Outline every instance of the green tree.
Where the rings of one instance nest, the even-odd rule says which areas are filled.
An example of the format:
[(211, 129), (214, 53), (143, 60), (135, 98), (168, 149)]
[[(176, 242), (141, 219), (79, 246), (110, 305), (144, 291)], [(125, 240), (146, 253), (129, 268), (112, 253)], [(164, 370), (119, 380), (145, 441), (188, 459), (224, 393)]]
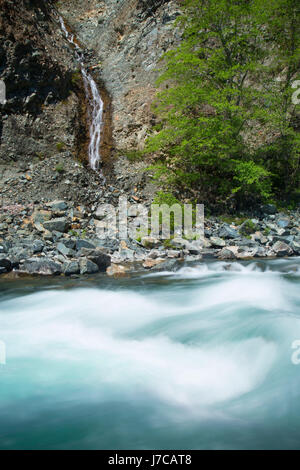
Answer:
[[(164, 70), (158, 81), (160, 88), (154, 108), (161, 120), (147, 144), (147, 152), (160, 152), (160, 160), (155, 166), (157, 177), (162, 177), (166, 183), (201, 192), (207, 201), (228, 204), (231, 200), (236, 204), (245, 199), (270, 198), (274, 166), (266, 165), (267, 155), (270, 149), (264, 141), (257, 145), (257, 135), (261, 134), (260, 123), (270, 126), (275, 134), (282, 127), (282, 135), (290, 135), (292, 131), (290, 115), (290, 84), (295, 74), (297, 51), (292, 48), (292, 38), (289, 42), (284, 34), (286, 26), (280, 16), (279, 3), (293, 2), (293, 0), (272, 0), (279, 10), (273, 15), (264, 9), (265, 2), (246, 0), (186, 0), (183, 9), (183, 14), (179, 21), (184, 31), (182, 42), (178, 48), (166, 54)], [(270, 77), (275, 75), (274, 63), (269, 64), (270, 48), (277, 53), (280, 47), (291, 50), (287, 65), (282, 51), (281, 71), (290, 66), (289, 81), (281, 84), (285, 91), (280, 90), (280, 99), (285, 102), (285, 112), (290, 118), (283, 124), (279, 116), (277, 88), (280, 82), (273, 80), (270, 86)], [(276, 34), (277, 23), (281, 24), (280, 40)], [(294, 133), (291, 146), (295, 152)], [(296, 42), (298, 38), (296, 30), (293, 37)]]

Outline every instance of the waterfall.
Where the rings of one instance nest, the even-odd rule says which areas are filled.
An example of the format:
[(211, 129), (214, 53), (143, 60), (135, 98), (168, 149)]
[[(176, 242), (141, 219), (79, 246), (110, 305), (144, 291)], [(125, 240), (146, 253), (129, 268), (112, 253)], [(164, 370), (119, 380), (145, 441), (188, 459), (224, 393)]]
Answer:
[(103, 110), (104, 104), (102, 100), (96, 83), (90, 74), (89, 74), (84, 65), (84, 59), (79, 47), (74, 40), (74, 36), (67, 31), (63, 18), (59, 15), (59, 21), (63, 32), (68, 42), (74, 46), (75, 50), (75, 56), (80, 65), (82, 75), (84, 84), (86, 97), (88, 105), (88, 109), (91, 123), (90, 124), (90, 140), (88, 154), (89, 152), (89, 162), (92, 169), (97, 171), (101, 158), (100, 152), (101, 134), (103, 123)]

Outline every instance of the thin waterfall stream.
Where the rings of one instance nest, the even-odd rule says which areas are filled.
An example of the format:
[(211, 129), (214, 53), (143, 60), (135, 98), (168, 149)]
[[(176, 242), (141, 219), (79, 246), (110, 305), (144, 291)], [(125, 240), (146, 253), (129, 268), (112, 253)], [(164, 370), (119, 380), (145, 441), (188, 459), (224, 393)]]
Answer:
[(101, 138), (101, 134), (103, 126), (103, 112), (104, 104), (96, 83), (92, 76), (88, 72), (86, 68), (85, 68), (83, 55), (74, 39), (74, 35), (68, 32), (63, 18), (59, 15), (59, 20), (63, 33), (68, 41), (75, 49), (75, 56), (80, 65), (82, 75), (83, 79), (90, 118), (90, 140), (88, 152), (90, 165), (93, 170), (98, 170), (101, 160), (100, 148)]

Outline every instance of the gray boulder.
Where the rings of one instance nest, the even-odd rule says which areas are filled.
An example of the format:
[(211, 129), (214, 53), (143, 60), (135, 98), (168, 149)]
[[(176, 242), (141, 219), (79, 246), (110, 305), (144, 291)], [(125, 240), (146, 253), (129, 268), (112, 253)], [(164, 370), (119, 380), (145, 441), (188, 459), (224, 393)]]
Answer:
[(111, 257), (105, 253), (104, 253), (100, 251), (96, 250), (90, 254), (88, 258), (91, 262), (98, 266), (99, 271), (102, 272), (106, 272), (106, 270), (111, 264)]
[(23, 271), (30, 274), (47, 275), (56, 275), (61, 274), (62, 270), (62, 269), (61, 265), (49, 259), (44, 259), (32, 261), (32, 260), (25, 261), (21, 269)]
[(0, 264), (1, 272), (10, 272), (12, 269), (12, 264), (10, 260), (6, 258), (0, 258)]
[(68, 223), (67, 218), (63, 217), (59, 218), (52, 219), (48, 221), (43, 222), (43, 225), (45, 229), (51, 232), (56, 231), (62, 233), (66, 232), (68, 228)]
[(65, 201), (61, 201), (57, 200), (58, 201), (53, 201), (47, 204), (47, 208), (48, 206), (51, 210), (64, 211), (68, 209), (68, 206)]
[(99, 272), (99, 268), (97, 264), (93, 263), (93, 262), (86, 258), (81, 258), (79, 262), (80, 268), (80, 274), (91, 274)]
[(213, 247), (225, 247), (226, 243), (224, 240), (218, 237), (212, 237), (211, 236), (210, 241)]
[(225, 247), (218, 253), (218, 258), (222, 260), (227, 259), (236, 259), (236, 255), (233, 252), (233, 251)]
[(219, 231), (218, 236), (219, 234), (219, 237), (227, 239), (234, 239), (239, 237), (239, 235), (238, 231), (234, 229), (227, 224), (224, 224)]
[(76, 241), (76, 250), (79, 251), (83, 248), (91, 249), (95, 249), (95, 245), (90, 241), (85, 240), (83, 239), (79, 239), (77, 240)]
[(80, 268), (79, 263), (75, 261), (71, 261), (71, 262), (65, 264), (63, 270), (63, 271), (66, 276), (78, 274), (80, 273)]
[(73, 256), (75, 252), (70, 248), (67, 247), (64, 243), (60, 242), (57, 246), (57, 251), (63, 255), (66, 256)]
[(43, 251), (44, 247), (44, 243), (40, 240), (36, 239), (38, 240), (34, 240), (32, 247), (33, 254), (34, 253), (41, 253)]
[(278, 256), (291, 256), (293, 253), (293, 249), (288, 245), (284, 242), (280, 241), (278, 241), (273, 245), (272, 249), (276, 254)]

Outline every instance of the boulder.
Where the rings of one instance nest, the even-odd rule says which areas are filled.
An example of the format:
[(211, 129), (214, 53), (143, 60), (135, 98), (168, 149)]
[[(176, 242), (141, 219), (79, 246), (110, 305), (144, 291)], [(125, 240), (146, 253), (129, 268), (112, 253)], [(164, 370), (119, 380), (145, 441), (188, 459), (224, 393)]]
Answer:
[(10, 272), (12, 269), (12, 264), (10, 260), (6, 258), (0, 258), (0, 264), (1, 272)]
[(283, 241), (278, 241), (273, 245), (272, 249), (278, 257), (283, 256), (291, 256), (293, 253), (293, 249)]
[(51, 210), (56, 211), (54, 210), (60, 211), (64, 211), (68, 209), (68, 206), (66, 202), (61, 200), (55, 200), (57, 201), (53, 201), (46, 204), (46, 206), (50, 208)]
[(98, 266), (100, 272), (106, 272), (107, 268), (111, 265), (111, 257), (105, 253), (98, 250), (93, 251), (88, 257), (88, 259)]
[(224, 224), (219, 231), (218, 236), (219, 234), (219, 237), (227, 239), (234, 239), (239, 237), (239, 235), (238, 231), (231, 227), (227, 224)]
[(44, 248), (44, 244), (41, 240), (37, 239), (38, 240), (34, 240), (32, 247), (32, 250), (34, 254), (36, 253), (40, 253), (42, 252)]
[(76, 250), (79, 251), (83, 248), (91, 249), (91, 250), (95, 249), (95, 245), (90, 241), (82, 239), (78, 239), (77, 241), (76, 239)]
[(298, 255), (300, 255), (300, 242), (299, 242), (295, 240), (290, 244), (290, 246), (294, 252)]
[(143, 267), (146, 269), (150, 269), (160, 264), (166, 260), (162, 258), (153, 259), (151, 258), (147, 258), (143, 264)]
[(50, 211), (42, 210), (35, 210), (32, 215), (31, 217), (34, 224), (38, 224), (46, 222), (44, 221), (48, 221), (51, 219), (52, 215)]
[(111, 264), (111, 266), (107, 268), (106, 272), (108, 276), (119, 277), (121, 277), (126, 276), (127, 270), (128, 269), (124, 266), (117, 264)]
[(60, 242), (57, 246), (57, 251), (63, 255), (66, 256), (70, 256), (68, 257), (74, 256), (75, 252), (70, 248), (69, 248), (64, 244), (66, 243)]
[(224, 240), (218, 237), (212, 237), (211, 236), (210, 241), (213, 247), (225, 247), (226, 243)]
[(99, 272), (99, 268), (97, 264), (94, 263), (87, 258), (81, 258), (79, 262), (80, 270), (80, 274), (93, 274)]
[(218, 254), (218, 258), (222, 260), (227, 259), (236, 259), (236, 256), (233, 251), (226, 247), (224, 247)]
[(59, 218), (52, 219), (48, 221), (43, 222), (43, 227), (47, 230), (51, 232), (57, 231), (58, 232), (63, 233), (67, 231), (69, 223), (68, 225), (68, 223), (67, 218), (63, 217)]
[(21, 271), (31, 274), (46, 275), (56, 275), (61, 274), (62, 270), (62, 269), (61, 265), (49, 259), (44, 258), (40, 260), (30, 260), (25, 261), (21, 268)]
[(79, 263), (75, 261), (71, 261), (71, 262), (65, 264), (63, 270), (63, 272), (66, 276), (78, 274), (80, 273), (80, 268)]

